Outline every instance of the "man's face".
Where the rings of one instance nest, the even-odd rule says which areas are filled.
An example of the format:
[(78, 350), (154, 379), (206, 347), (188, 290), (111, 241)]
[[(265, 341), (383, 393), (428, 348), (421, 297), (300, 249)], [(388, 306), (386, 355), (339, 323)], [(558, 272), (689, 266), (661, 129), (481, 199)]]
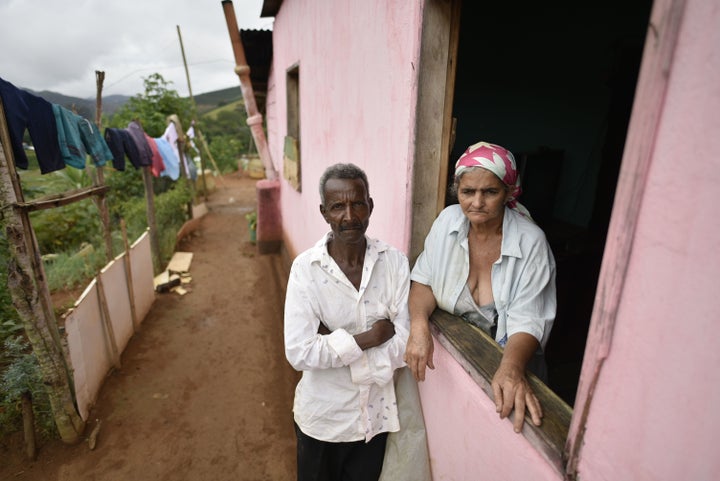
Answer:
[(346, 179), (330, 178), (325, 185), (325, 204), (320, 206), (320, 211), (334, 233), (334, 239), (350, 244), (362, 242), (369, 223), (369, 219), (373, 209), (373, 201), (368, 195), (364, 182), (360, 179)]

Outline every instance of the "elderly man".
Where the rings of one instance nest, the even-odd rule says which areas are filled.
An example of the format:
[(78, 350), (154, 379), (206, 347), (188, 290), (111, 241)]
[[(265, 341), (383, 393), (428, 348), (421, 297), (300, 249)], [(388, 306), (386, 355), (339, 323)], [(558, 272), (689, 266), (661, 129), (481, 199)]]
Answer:
[(328, 168), (320, 179), (321, 213), (331, 230), (313, 247), (299, 255), (293, 263), (288, 282), (285, 309), (285, 350), (287, 359), (295, 369), (304, 372), (295, 392), (294, 414), (297, 443), (298, 481), (378, 480), (382, 469), (387, 433), (400, 430), (393, 377), (395, 370), (404, 366), (403, 357), (409, 332), (407, 301), (409, 289), (409, 267), (405, 255), (388, 244), (365, 236), (373, 208), (366, 174), (354, 164), (337, 164)]

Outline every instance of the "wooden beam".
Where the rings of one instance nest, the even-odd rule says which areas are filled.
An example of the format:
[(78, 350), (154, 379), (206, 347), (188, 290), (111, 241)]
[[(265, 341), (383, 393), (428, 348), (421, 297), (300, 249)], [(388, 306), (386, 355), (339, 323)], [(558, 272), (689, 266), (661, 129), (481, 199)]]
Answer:
[(95, 186), (43, 197), (29, 202), (19, 202), (14, 205), (27, 212), (42, 210), (64, 206), (92, 196), (104, 196), (109, 190), (109, 186), (105, 185)]

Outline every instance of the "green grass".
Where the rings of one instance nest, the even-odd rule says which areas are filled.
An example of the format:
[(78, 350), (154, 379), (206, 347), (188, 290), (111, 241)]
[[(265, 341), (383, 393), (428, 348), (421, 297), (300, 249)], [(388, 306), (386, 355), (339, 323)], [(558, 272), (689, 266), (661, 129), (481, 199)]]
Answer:
[[(222, 112), (234, 112), (239, 109), (242, 109), (244, 112), (244, 103), (242, 99), (240, 99), (213, 109), (207, 112), (202, 115), (202, 119), (212, 121), (217, 120), (218, 115)], [(242, 125), (237, 126), (242, 128)]]

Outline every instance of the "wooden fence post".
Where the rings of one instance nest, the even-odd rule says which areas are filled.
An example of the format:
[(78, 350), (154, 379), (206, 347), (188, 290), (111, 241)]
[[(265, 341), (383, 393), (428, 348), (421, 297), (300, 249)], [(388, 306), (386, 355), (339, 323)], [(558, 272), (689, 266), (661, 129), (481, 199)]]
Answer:
[[(110, 222), (110, 217), (105, 194), (102, 194), (97, 197), (93, 197), (99, 210), (103, 229), (103, 236), (105, 244), (106, 256), (107, 263), (110, 262), (114, 257), (113, 253), (112, 238)], [(101, 71), (95, 71), (97, 88), (96, 101), (96, 116), (95, 123), (97, 128), (101, 130), (102, 98), (102, 91), (105, 73)], [(96, 166), (97, 180), (96, 185), (100, 186), (104, 185), (104, 175), (103, 166)]]

